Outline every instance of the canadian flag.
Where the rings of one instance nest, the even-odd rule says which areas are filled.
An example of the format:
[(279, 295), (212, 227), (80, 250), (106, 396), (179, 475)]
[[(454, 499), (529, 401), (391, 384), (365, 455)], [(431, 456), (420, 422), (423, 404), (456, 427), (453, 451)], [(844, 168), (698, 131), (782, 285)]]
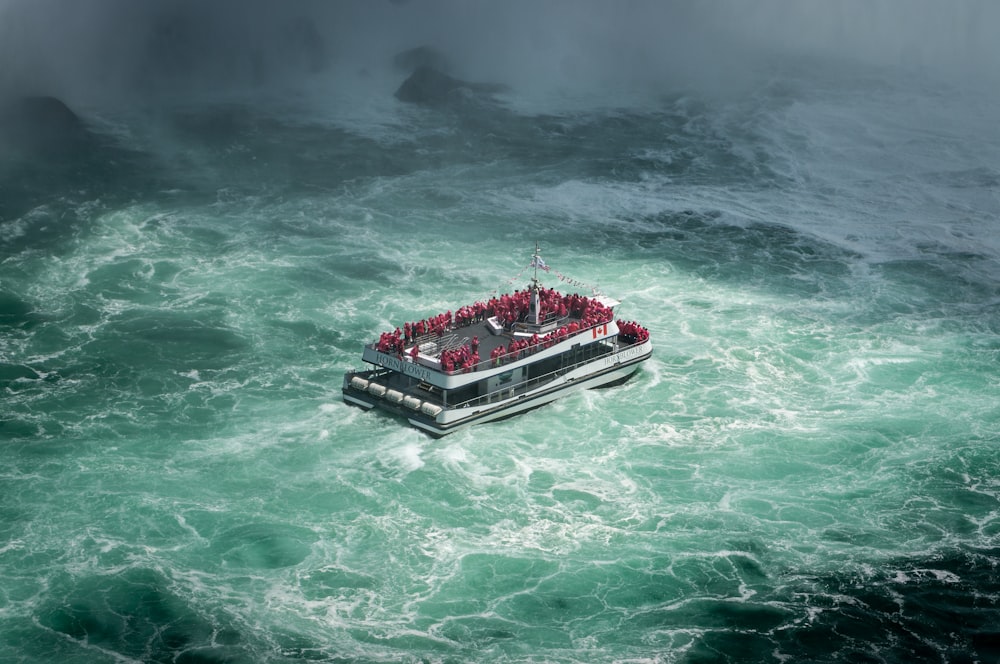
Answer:
[(604, 336), (608, 334), (608, 326), (606, 322), (605, 324), (596, 326), (592, 329), (592, 338), (598, 338), (599, 335)]

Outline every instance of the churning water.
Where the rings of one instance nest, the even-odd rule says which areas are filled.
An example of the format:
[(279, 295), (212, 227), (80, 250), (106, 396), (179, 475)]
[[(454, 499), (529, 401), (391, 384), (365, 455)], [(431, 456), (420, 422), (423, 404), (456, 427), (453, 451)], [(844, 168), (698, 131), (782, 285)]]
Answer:
[[(4, 661), (45, 662), (806, 662), (985, 662), (1000, 659), (1000, 240), (1000, 135), (987, 97), (928, 83), (789, 70), (752, 90), (730, 95), (669, 94), (602, 101), (508, 94), (431, 109), (402, 104), (376, 78), (325, 101), (203, 103), (121, 114), (81, 108), (96, 144), (53, 162), (5, 161), (0, 244), (0, 649)], [(486, 297), (525, 267), (536, 242), (555, 271), (623, 299), (621, 315), (650, 327), (655, 356), (623, 387), (576, 394), (519, 417), (432, 440), (394, 418), (349, 407), (339, 397), (342, 373), (360, 365), (360, 347), (396, 325)], [(551, 274), (547, 285), (574, 291)]]

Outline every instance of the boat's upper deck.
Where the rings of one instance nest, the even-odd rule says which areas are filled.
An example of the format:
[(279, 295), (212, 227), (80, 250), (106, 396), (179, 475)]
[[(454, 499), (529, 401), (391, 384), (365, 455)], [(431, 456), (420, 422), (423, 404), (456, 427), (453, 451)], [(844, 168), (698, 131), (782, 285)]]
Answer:
[(416, 376), (427, 376), (427, 371), (417, 369), (422, 367), (435, 373), (447, 375), (476, 372), (512, 363), (580, 334), (581, 341), (591, 342), (620, 332), (640, 338), (649, 334), (636, 323), (623, 323), (626, 329), (619, 330), (614, 323), (614, 308), (619, 302), (603, 296), (588, 297), (575, 294), (568, 295), (533, 283), (529, 288), (482, 301), (418, 321), (408, 322), (391, 332), (383, 333), (378, 340), (366, 347), (365, 360)]

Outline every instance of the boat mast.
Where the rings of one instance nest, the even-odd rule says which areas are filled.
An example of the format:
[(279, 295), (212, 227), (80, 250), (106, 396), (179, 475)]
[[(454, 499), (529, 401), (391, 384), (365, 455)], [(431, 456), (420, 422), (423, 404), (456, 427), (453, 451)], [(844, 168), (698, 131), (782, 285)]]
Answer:
[(533, 286), (537, 287), (537, 272), (540, 259), (539, 250), (539, 245), (536, 239), (535, 248), (531, 263), (534, 269), (534, 271), (532, 280)]
[(534, 325), (541, 325), (541, 320), (540, 301), (537, 274), (538, 267), (542, 262), (539, 252), (539, 247), (536, 239), (535, 249), (532, 260), (532, 265), (534, 269), (530, 291), (531, 291), (530, 311), (531, 321)]

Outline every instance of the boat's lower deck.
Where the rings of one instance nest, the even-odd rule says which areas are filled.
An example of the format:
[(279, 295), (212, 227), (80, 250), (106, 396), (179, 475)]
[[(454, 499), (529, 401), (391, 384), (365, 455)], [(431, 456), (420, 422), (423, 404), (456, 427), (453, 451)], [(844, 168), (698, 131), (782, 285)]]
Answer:
[(456, 428), (476, 422), (498, 419), (548, 402), (570, 390), (598, 387), (626, 380), (651, 353), (650, 343), (626, 344), (613, 337), (603, 341), (578, 347), (567, 353), (528, 364), (454, 390), (442, 390), (405, 374), (380, 368), (345, 374), (344, 397), (346, 401), (367, 408), (376, 407), (405, 417), (414, 425), (436, 435), (442, 435)]

